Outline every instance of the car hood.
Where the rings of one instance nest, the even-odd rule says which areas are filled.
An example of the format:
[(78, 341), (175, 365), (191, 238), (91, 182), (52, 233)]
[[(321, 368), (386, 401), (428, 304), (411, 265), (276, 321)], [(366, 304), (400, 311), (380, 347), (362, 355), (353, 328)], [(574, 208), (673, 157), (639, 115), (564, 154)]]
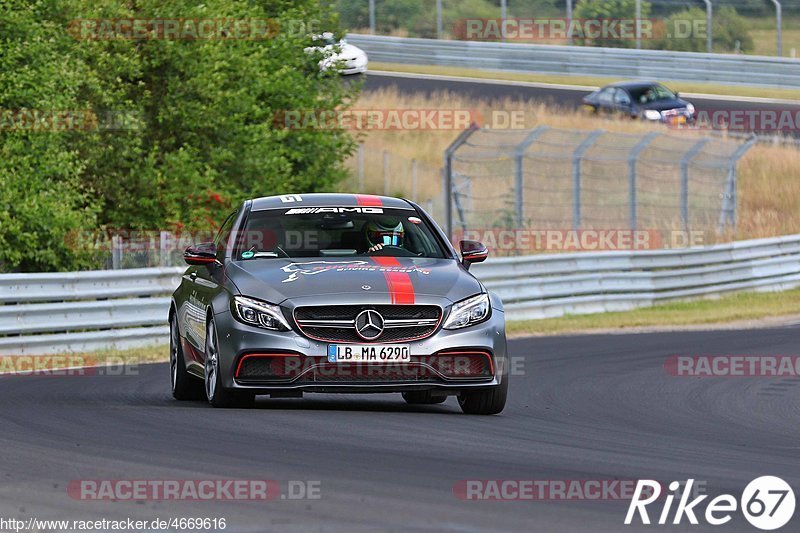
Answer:
[[(349, 44), (340, 44), (340, 48), (341, 50), (338, 54), (334, 53), (333, 57), (337, 59), (343, 59), (347, 60), (353, 58), (357, 58), (365, 53), (359, 48), (353, 45)], [(333, 47), (327, 47), (329, 49)]]
[(231, 262), (227, 269), (227, 275), (241, 294), (247, 296), (278, 304), (288, 299), (309, 297), (320, 298), (341, 296), (341, 300), (353, 300), (343, 295), (357, 295), (371, 301), (380, 301), (384, 303), (412, 303), (418, 297), (426, 299), (443, 298), (455, 302), (481, 292), (481, 284), (453, 259), (360, 257), (360, 258), (257, 259)]
[(678, 98), (676, 99), (668, 99), (660, 100), (638, 105), (641, 109), (661, 111), (675, 109), (684, 108), (688, 106), (688, 102), (682, 99)]

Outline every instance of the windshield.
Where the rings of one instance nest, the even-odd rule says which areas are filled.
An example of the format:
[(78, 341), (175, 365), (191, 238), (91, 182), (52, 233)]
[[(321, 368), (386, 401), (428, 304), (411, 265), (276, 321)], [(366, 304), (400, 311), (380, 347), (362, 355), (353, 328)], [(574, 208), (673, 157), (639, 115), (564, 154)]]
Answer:
[(642, 103), (646, 103), (661, 100), (667, 100), (676, 98), (676, 95), (671, 91), (662, 85), (656, 84), (656, 85), (633, 88), (629, 91), (633, 100)]
[(316, 35), (312, 36), (313, 41), (315, 46), (330, 46), (339, 44), (339, 40), (335, 37), (333, 33), (327, 32), (320, 35)]
[(275, 209), (251, 212), (246, 221), (244, 230), (238, 238), (234, 256), (237, 260), (245, 260), (277, 258), (305, 258), (371, 256), (441, 258), (447, 257), (433, 230), (414, 210), (359, 207), (311, 207), (309, 208)]

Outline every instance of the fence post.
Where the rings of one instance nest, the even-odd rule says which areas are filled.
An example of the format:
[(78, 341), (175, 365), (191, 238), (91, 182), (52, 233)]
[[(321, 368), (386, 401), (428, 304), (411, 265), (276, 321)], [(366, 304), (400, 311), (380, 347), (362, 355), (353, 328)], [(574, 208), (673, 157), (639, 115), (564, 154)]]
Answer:
[(729, 170), (725, 190), (723, 194), (723, 198), (718, 225), (718, 231), (722, 232), (728, 223), (735, 232), (736, 226), (736, 221), (737, 199), (736, 191), (737, 187), (737, 165), (739, 160), (754, 144), (758, 142), (758, 137), (754, 134), (749, 137), (745, 143), (738, 147), (732, 156), (729, 165)]
[(417, 159), (412, 159), (411, 163), (412, 185), (412, 190), (411, 197), (414, 202), (417, 202)]
[(706, 5), (707, 39), (707, 52), (712, 54), (713, 50), (713, 35), (712, 31), (713, 13), (713, 8), (711, 0), (704, 0)]
[(782, 7), (781, 3), (777, 0), (771, 0), (775, 6), (776, 10), (776, 55), (781, 58), (782, 55)]
[(635, 145), (629, 154), (628, 158), (629, 176), (629, 221), (631, 230), (635, 230), (637, 226), (637, 197), (636, 192), (637, 164), (638, 158), (641, 153), (650, 143), (654, 139), (661, 134), (657, 132), (650, 132)]
[(571, 22), (573, 14), (573, 0), (566, 0), (566, 22), (568, 30), (568, 44), (572, 46), (573, 42), (571, 27)]
[(584, 154), (605, 131), (603, 130), (593, 130), (587, 136), (576, 149), (573, 155), (573, 229), (578, 230), (581, 224), (581, 164)]
[(517, 228), (521, 229), (524, 224), (524, 154), (533, 142), (548, 129), (548, 126), (539, 126), (530, 132), (522, 142), (515, 147), (514, 162), (515, 179), (514, 183), (515, 201), (515, 213)]
[(443, 25), (442, 4), (442, 0), (436, 0), (436, 19), (437, 35), (437, 39), (443, 39)]
[[(507, 0), (501, 0), (501, 28), (505, 28), (506, 26), (505, 22), (507, 18)], [(503, 43), (507, 41), (505, 29), (502, 32), (502, 36), (501, 39)]]
[(444, 203), (445, 225), (445, 229), (448, 239), (452, 239), (453, 219), (453, 213), (451, 196), (453, 181), (453, 171), (452, 164), (454, 154), (469, 138), (474, 132), (480, 129), (476, 123), (472, 123), (469, 128), (463, 131), (444, 152), (443, 185), (442, 191)]
[(121, 238), (119, 235), (112, 235), (112, 269), (116, 270), (121, 268), (122, 251), (122, 247)]
[(359, 143), (357, 153), (357, 180), (358, 191), (361, 192), (363, 191), (364, 183), (364, 148), (363, 143)]
[(636, 26), (635, 33), (635, 45), (636, 49), (641, 49), (641, 18), (642, 14), (641, 9), (641, 0), (635, 0), (635, 22)]
[(374, 35), (376, 32), (376, 23), (375, 4), (375, 0), (369, 0), (369, 16), (370, 34)]
[(384, 149), (383, 154), (383, 193), (385, 196), (389, 194), (389, 166), (390, 156), (388, 151)]
[(689, 165), (694, 156), (701, 151), (704, 146), (711, 140), (705, 137), (696, 143), (686, 152), (681, 160), (681, 185), (680, 190), (681, 218), (684, 226), (684, 230), (688, 233), (689, 229), (689, 208), (688, 204), (689, 192)]
[(160, 235), (159, 241), (160, 255), (159, 266), (164, 267), (171, 266), (171, 259), (172, 241), (170, 232), (161, 230)]

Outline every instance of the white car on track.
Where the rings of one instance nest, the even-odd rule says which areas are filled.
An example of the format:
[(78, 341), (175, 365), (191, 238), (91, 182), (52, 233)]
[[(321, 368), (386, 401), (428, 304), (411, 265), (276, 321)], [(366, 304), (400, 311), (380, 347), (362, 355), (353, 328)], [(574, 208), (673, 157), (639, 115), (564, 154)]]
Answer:
[(325, 32), (321, 34), (313, 36), (314, 46), (307, 48), (306, 52), (320, 51), (325, 55), (324, 59), (320, 61), (320, 69), (327, 70), (338, 65), (339, 72), (343, 75), (361, 74), (367, 72), (368, 60), (367, 54), (361, 49), (351, 44), (347, 43), (346, 39), (337, 40), (332, 32)]

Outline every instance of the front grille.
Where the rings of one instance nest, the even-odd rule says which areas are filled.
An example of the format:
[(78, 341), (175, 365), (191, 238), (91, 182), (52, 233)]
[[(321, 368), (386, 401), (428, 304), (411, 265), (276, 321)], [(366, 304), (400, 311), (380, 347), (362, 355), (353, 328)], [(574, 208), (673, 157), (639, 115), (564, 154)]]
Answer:
[[(392, 343), (420, 339), (427, 337), (434, 333), (441, 319), (442, 311), (440, 307), (431, 305), (335, 305), (333, 306), (306, 306), (295, 309), (294, 317), (300, 331), (308, 337), (318, 340), (334, 342), (375, 342)], [(367, 341), (356, 333), (355, 320), (358, 314), (367, 309), (377, 311), (384, 319), (384, 330), (377, 338)]]
[(441, 353), (429, 356), (416, 356), (410, 362), (381, 364), (369, 363), (331, 363), (322, 358), (308, 357), (297, 354), (254, 354), (244, 355), (240, 360), (235, 376), (236, 380), (245, 383), (276, 382), (290, 383), (407, 382), (442, 382), (442, 377), (449, 380), (468, 379), (491, 379), (493, 375), (491, 357), (487, 352), (455, 352), (451, 353)]

